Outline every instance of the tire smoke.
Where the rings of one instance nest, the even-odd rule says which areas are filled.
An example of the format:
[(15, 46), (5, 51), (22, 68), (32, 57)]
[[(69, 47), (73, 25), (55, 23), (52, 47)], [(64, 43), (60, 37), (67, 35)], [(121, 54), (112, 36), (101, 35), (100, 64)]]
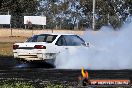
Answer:
[(89, 31), (91, 30), (86, 31), (84, 35), (82, 37), (84, 40), (90, 43), (89, 47), (83, 48), (73, 48), (65, 51), (59, 54), (55, 62), (56, 68), (63, 69), (80, 69), (83, 67), (87, 69), (97, 70), (98, 69), (105, 70), (109, 70), (132, 69), (132, 38), (132, 23), (131, 23), (123, 25), (120, 29), (116, 31), (108, 27), (103, 27), (98, 31)]

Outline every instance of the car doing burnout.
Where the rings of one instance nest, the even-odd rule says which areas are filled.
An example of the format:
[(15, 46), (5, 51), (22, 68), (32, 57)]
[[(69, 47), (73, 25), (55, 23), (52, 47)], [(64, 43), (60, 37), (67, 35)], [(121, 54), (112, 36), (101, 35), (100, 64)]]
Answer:
[(19, 60), (31, 61), (42, 60), (48, 63), (54, 64), (53, 63), (55, 60), (57, 55), (62, 52), (66, 50), (73, 49), (71, 48), (75, 48), (77, 49), (79, 47), (87, 47), (88, 45), (89, 44), (85, 42), (82, 38), (77, 35), (73, 34), (56, 34), (50, 33), (52, 34), (43, 34), (35, 35), (28, 39), (26, 42), (22, 43), (15, 43), (13, 46), (14, 59), (15, 58), (17, 58)]

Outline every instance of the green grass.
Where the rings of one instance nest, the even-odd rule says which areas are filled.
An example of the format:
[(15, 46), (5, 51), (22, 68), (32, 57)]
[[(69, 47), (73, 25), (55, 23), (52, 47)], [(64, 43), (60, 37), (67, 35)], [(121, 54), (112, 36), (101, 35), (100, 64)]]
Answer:
[[(30, 83), (26, 82), (21, 82), (17, 81), (19, 82), (14, 81), (14, 82), (7, 81), (5, 82), (1, 84), (0, 83), (0, 88), (39, 88), (39, 86), (38, 86), (35, 84)], [(70, 86), (64, 86), (61, 84), (53, 84), (49, 82), (50, 83), (48, 83), (44, 86), (45, 85), (41, 85), (41, 88), (74, 88)], [(34, 86), (36, 85), (37, 87)]]
[(62, 86), (64, 85), (58, 84), (47, 83), (47, 85), (43, 88), (71, 88), (67, 86), (67, 87)]
[[(4, 80), (6, 81), (1, 81), (0, 84), (0, 88), (92, 88), (94, 87), (82, 86), (81, 85), (79, 86), (80, 85), (72, 86), (64, 84), (59, 84), (61, 83), (57, 84), (59, 83), (56, 84), (56, 83), (47, 82), (43, 84), (36, 83), (32, 82), (34, 83), (30, 82), (19, 81), (17, 80), (18, 81), (10, 80)], [(105, 87), (96, 87), (99, 88), (130, 88), (128, 87), (113, 87), (115, 86), (111, 87), (107, 87), (103, 86)], [(95, 86), (94, 88), (96, 88)]]
[(34, 86), (28, 83), (5, 83), (2, 85), (0, 85), (0, 88), (36, 88)]
[(14, 43), (9, 43), (7, 42), (3, 43), (5, 42), (0, 42), (0, 56), (13, 56), (13, 52), (12, 49), (13, 51), (12, 47)]

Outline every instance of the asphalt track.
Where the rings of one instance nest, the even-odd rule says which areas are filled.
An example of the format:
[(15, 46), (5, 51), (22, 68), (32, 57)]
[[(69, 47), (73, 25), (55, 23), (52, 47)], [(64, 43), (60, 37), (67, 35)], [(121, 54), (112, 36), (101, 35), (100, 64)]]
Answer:
[[(18, 81), (32, 83), (36, 88), (40, 87), (39, 88), (46, 86), (46, 84), (50, 82), (50, 83), (59, 84), (66, 86), (71, 86), (75, 87), (75, 88), (79, 86), (79, 76), (81, 76), (81, 70), (79, 69), (56, 69), (54, 68), (50, 65), (45, 63), (39, 62), (22, 63), (17, 61), (18, 60), (13, 59), (13, 57), (0, 57), (0, 84), (2, 84), (4, 82), (14, 82)], [(132, 80), (132, 70), (86, 70), (90, 73), (89, 74), (90, 79), (127, 79)], [(127, 88), (131, 88), (129, 87), (124, 87)]]

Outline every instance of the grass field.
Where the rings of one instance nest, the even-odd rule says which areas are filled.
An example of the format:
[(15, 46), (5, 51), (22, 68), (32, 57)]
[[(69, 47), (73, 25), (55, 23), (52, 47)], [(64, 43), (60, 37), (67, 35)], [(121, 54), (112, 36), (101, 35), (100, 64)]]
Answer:
[(12, 47), (14, 43), (19, 42), (23, 42), (28, 38), (26, 37), (0, 37), (0, 56), (12, 56), (13, 54), (13, 52), (12, 49), (13, 51)]
[(14, 43), (10, 42), (1, 42), (0, 45), (0, 56), (12, 56), (13, 55), (12, 51), (12, 47)]

